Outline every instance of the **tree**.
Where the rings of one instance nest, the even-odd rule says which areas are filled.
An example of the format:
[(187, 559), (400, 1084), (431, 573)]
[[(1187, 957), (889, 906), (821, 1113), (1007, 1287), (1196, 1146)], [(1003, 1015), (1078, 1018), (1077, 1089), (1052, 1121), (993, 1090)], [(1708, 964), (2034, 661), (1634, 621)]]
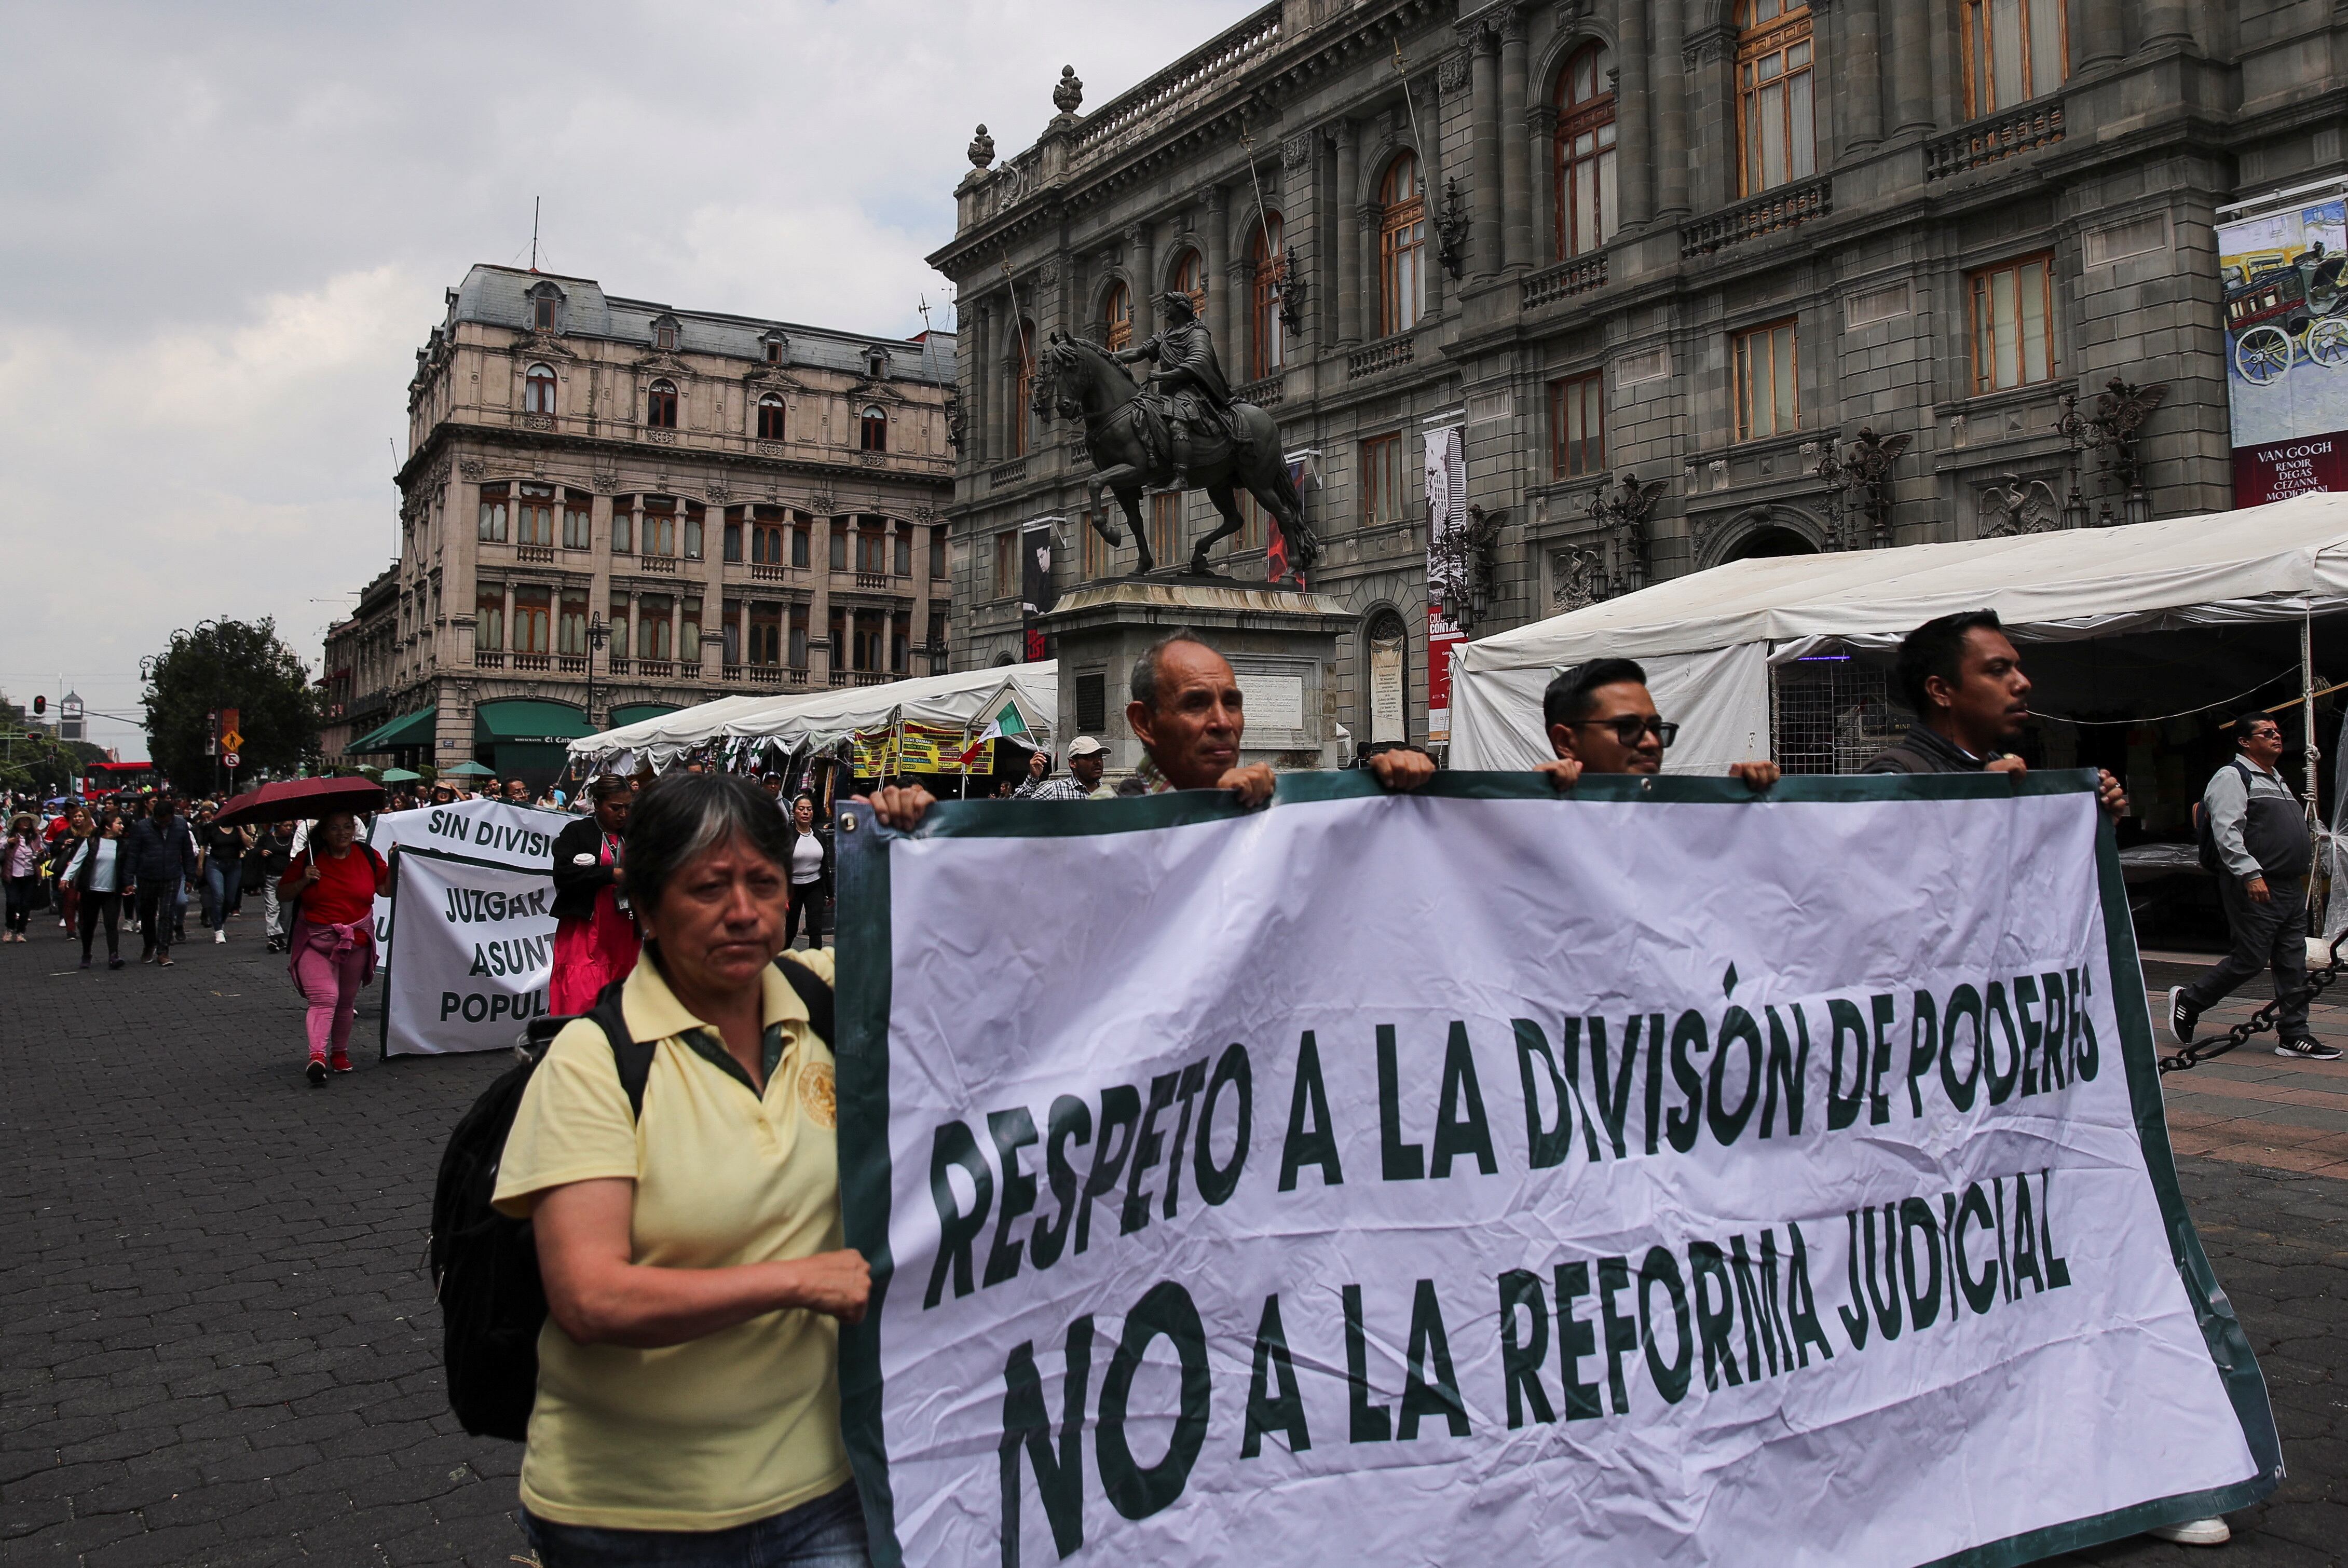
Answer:
[(291, 650), (278, 639), (272, 618), (255, 622), (211, 621), (173, 634), (169, 648), (154, 661), (144, 699), (149, 751), (159, 772), (182, 789), (210, 790), (220, 775), (208, 746), (215, 732), (211, 716), (225, 707), (239, 710), (241, 776), (256, 769), (288, 772), (316, 752), (321, 707), (306, 669)]

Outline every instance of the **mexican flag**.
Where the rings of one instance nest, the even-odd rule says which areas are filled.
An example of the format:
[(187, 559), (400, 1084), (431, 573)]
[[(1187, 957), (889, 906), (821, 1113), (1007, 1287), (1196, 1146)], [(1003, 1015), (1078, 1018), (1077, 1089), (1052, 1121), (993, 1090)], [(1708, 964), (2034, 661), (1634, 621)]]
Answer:
[(1032, 748), (1036, 746), (1030, 728), (1015, 697), (1007, 692), (1002, 696), (1000, 707), (976, 738), (961, 756), (961, 765), (966, 769), (991, 740), (1000, 738), (1011, 738)]

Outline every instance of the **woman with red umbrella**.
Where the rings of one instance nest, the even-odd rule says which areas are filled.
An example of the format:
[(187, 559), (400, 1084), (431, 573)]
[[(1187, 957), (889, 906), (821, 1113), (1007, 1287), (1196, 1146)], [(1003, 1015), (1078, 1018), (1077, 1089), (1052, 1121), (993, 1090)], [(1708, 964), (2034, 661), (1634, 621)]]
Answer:
[(589, 788), (592, 814), (572, 823), (557, 836), (552, 849), (553, 913), (557, 920), (549, 995), (549, 1011), (557, 1016), (587, 1013), (604, 986), (628, 976), (634, 965), (642, 941), (625, 897), (623, 869), (623, 839), (633, 793), (630, 781), (615, 774), (600, 775)]
[(291, 974), (309, 1004), (306, 1024), (310, 1057), (305, 1071), (313, 1086), (322, 1085), (329, 1073), (352, 1070), (346, 1049), (359, 990), (373, 979), (376, 959), (372, 902), (388, 885), (389, 866), (372, 848), (357, 841), (356, 819), (347, 810), (333, 810), (319, 819), (310, 833), (307, 848), (294, 857), (279, 884), (281, 899), (300, 901), (292, 918)]

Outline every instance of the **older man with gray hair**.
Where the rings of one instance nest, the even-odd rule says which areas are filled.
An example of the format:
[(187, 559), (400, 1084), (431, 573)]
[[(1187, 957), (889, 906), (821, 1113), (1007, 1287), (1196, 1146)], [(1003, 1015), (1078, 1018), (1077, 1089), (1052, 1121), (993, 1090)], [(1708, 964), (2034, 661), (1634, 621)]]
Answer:
[[(1147, 758), (1136, 775), (1148, 794), (1179, 789), (1218, 789), (1231, 792), (1244, 807), (1261, 807), (1272, 798), (1276, 776), (1267, 763), (1240, 764), (1239, 754), (1245, 724), (1242, 694), (1230, 663), (1193, 630), (1178, 630), (1146, 649), (1134, 665), (1126, 717)], [(1370, 758), (1366, 769), (1389, 790), (1415, 790), (1435, 777), (1434, 760), (1423, 750), (1396, 748)], [(926, 790), (916, 788), (879, 789), (870, 799), (881, 821), (906, 830), (917, 824), (932, 799)]]

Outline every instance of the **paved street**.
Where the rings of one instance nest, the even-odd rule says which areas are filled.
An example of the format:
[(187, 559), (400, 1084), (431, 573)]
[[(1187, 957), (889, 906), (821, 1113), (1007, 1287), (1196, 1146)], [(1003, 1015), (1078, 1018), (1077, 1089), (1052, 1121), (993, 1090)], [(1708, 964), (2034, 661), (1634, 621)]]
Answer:
[[(529, 1560), (512, 1520), (516, 1446), (462, 1436), (446, 1411), (438, 1363), (438, 1323), (420, 1266), (434, 1161), (448, 1128), (503, 1058), (373, 1062), (372, 1018), (362, 1018), (358, 1070), (315, 1091), (302, 1083), (299, 1003), (248, 918), (229, 947), (189, 944), (174, 970), (75, 973), (52, 920), (30, 945), (0, 947), (0, 1142), (12, 1151), (0, 1223), (0, 1563), (220, 1565), (272, 1563), (502, 1565)], [(2249, 1329), (2271, 1383), (2292, 1477), (2276, 1501), (2236, 1517), (2237, 1542), (2219, 1554), (2126, 1542), (2077, 1560), (2135, 1564), (2199, 1560), (2241, 1568), (2340, 1563), (2348, 1536), (2348, 1378), (2341, 1336), (2348, 1273), (2348, 1073), (2289, 1068), (2260, 1048), (2170, 1085), (2179, 1146), (2225, 1159), (2187, 1158), (2183, 1179), (2219, 1274)], [(2348, 1015), (2325, 1007), (2316, 1032), (2348, 1040)]]

